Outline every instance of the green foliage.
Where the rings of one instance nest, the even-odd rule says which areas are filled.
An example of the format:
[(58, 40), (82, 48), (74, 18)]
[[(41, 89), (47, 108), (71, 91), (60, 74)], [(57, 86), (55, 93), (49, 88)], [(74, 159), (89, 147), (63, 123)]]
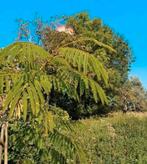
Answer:
[[(99, 81), (103, 80), (105, 83), (105, 85), (108, 85), (108, 80), (107, 73), (104, 68), (102, 64), (93, 56), (80, 50), (75, 49), (71, 48), (63, 48), (59, 50), (59, 51), (63, 57), (64, 58), (72, 65), (72, 67), (77, 69), (79, 71), (73, 71), (72, 80), (71, 78), (67, 79), (72, 82), (76, 81), (74, 79), (80, 78), (81, 79), (77, 81), (77, 87), (81, 88), (80, 89), (80, 95), (82, 96), (84, 92), (90, 88), (92, 93), (93, 93), (93, 97), (97, 103), (97, 101), (99, 98), (103, 104), (108, 101), (103, 90), (100, 85), (95, 81)], [(95, 76), (96, 80), (92, 80)], [(66, 77), (63, 74), (62, 78)], [(78, 81), (80, 81), (79, 83), (79, 87), (78, 85)], [(69, 69), (70, 73), (71, 75), (71, 71)], [(75, 77), (73, 76), (74, 74), (75, 76)], [(69, 74), (68, 76), (70, 76)]]
[[(93, 96), (90, 95), (80, 99), (77, 106), (84, 106), (83, 109), (81, 107), (81, 113), (77, 112), (76, 118), (80, 118), (84, 116), (87, 116), (100, 113), (105, 113), (112, 110), (112, 100), (117, 101), (116, 97), (119, 93), (119, 88), (125, 83), (128, 78), (128, 74), (130, 69), (130, 67), (133, 61), (133, 57), (132, 52), (126, 40), (117, 33), (116, 33), (108, 26), (103, 24), (102, 20), (96, 18), (92, 20), (87, 13), (80, 13), (67, 18), (65, 22), (65, 26), (73, 29), (75, 34), (71, 35), (63, 32), (58, 32), (49, 27), (43, 29), (42, 34), (42, 41), (45, 48), (48, 52), (52, 52), (57, 56), (59, 47), (64, 47), (68, 46), (73, 49), (75, 48), (79, 50), (86, 51), (86, 52), (96, 57), (99, 61), (105, 68), (107, 70), (109, 85), (105, 90), (108, 97), (108, 106), (104, 105), (103, 107), (99, 102), (100, 101), (94, 102), (93, 100)], [(67, 102), (66, 96), (63, 96), (62, 100), (65, 102), (62, 108), (66, 109), (72, 117), (76, 117), (73, 114), (77, 108), (75, 107), (73, 110), (72, 106), (75, 102), (70, 101), (71, 103)], [(76, 63), (74, 56), (79, 53), (71, 54), (71, 59), (72, 65), (77, 64), (81, 62)], [(100, 71), (95, 65), (94, 67), (95, 71)], [(53, 98), (53, 102), (61, 106), (58, 102), (55, 102), (55, 98)], [(89, 113), (88, 109), (93, 109), (93, 112)], [(82, 61), (87, 60), (85, 57)], [(104, 82), (100, 82), (102, 87), (103, 83)], [(77, 68), (81, 69), (80, 66)], [(96, 97), (94, 93), (95, 99)]]
[[(70, 133), (74, 131), (74, 126), (71, 126), (69, 121), (68, 114), (64, 111), (58, 108), (50, 106), (50, 110), (52, 110), (54, 114), (54, 119), (56, 123), (56, 128), (55, 128), (51, 131), (50, 131), (45, 136), (43, 123), (45, 122), (45, 116), (47, 115), (47, 111), (44, 116), (44, 120), (42, 122), (38, 121), (39, 119), (40, 118), (35, 118), (28, 122), (24, 122), (21, 118), (18, 122), (11, 122), (9, 125), (9, 161), (12, 163), (46, 163), (62, 163), (60, 164), (67, 163), (74, 163), (77, 161), (86, 163), (85, 159), (86, 159), (81, 149), (76, 143), (74, 139), (67, 134)], [(66, 130), (67, 133), (63, 132)]]
[(77, 129), (76, 134), (72, 135), (78, 140), (79, 144), (80, 142), (83, 146), (84, 144), (83, 149), (84, 150), (86, 154), (88, 159), (88, 163), (96, 164), (99, 163), (116, 163), (120, 164), (124, 163), (128, 163), (139, 164), (137, 163), (145, 164), (147, 161), (147, 143), (146, 139), (147, 135), (147, 121), (145, 112), (139, 115), (140, 114), (137, 114), (133, 116), (133, 114), (127, 115), (121, 113), (107, 118), (98, 118), (92, 119), (82, 120), (82, 123), (86, 126), (80, 127)]
[(118, 108), (122, 108), (122, 110), (126, 111), (124, 112), (131, 111), (146, 111), (147, 109), (146, 110), (147, 102), (147, 96), (146, 92), (141, 83), (139, 79), (135, 77), (131, 77), (120, 89), (119, 91), (119, 95), (117, 96), (118, 104)]
[[(48, 53), (41, 48), (37, 46), (30, 43), (25, 43), (21, 42), (23, 43), (15, 43), (2, 50), (0, 57), (1, 64), (1, 68), (0, 75), (2, 79), (4, 79), (1, 83), (2, 88), (1, 89), (1, 94), (5, 94), (6, 96), (5, 100), (3, 103), (3, 112), (7, 111), (8, 108), (9, 110), (9, 118), (10, 118), (14, 115), (20, 117), (20, 114), (23, 113), (24, 118), (26, 121), (28, 110), (34, 115), (37, 116), (39, 112), (45, 104), (45, 102), (43, 94), (48, 94), (50, 90), (50, 89), (49, 85), (46, 87), (47, 84), (50, 84), (49, 77), (45, 74), (41, 68), (44, 67), (44, 64), (48, 58)], [(6, 86), (7, 82), (9, 85), (8, 90)], [(45, 81), (47, 83), (44, 85)], [(38, 86), (39, 84), (40, 88)], [(11, 73), (8, 72), (10, 71)]]
[[(26, 122), (19, 120), (19, 122), (10, 124), (9, 139), (9, 161), (13, 163), (49, 163), (47, 162), (56, 163), (59, 161), (62, 163), (74, 163), (73, 159), (76, 159), (78, 164), (79, 158), (80, 155), (81, 159), (81, 163), (85, 163), (83, 156), (83, 154), (75, 154), (75, 149), (77, 149), (81, 152), (80, 148), (75, 144), (77, 143), (81, 146), (87, 157), (89, 163), (119, 163), (117, 164), (126, 163), (147, 163), (147, 155), (146, 151), (147, 145), (146, 139), (147, 125), (146, 113), (129, 113), (127, 114), (117, 113), (104, 118), (93, 118), (85, 120), (81, 120), (82, 124), (77, 123), (61, 124), (62, 121), (68, 122), (68, 114), (64, 111), (58, 108), (52, 107), (51, 108), (57, 118), (57, 129), (50, 132), (47, 137), (45, 137), (42, 128), (42, 122), (39, 126), (37, 119)], [(63, 145), (65, 145), (63, 149)]]
[[(79, 96), (83, 95), (85, 90), (92, 92), (95, 100), (96, 101), (100, 99), (102, 103), (108, 102), (106, 96), (102, 88), (97, 82), (103, 80), (107, 84), (108, 79), (107, 74), (102, 64), (93, 56), (83, 51), (75, 49), (68, 48), (68, 47), (59, 49), (59, 56), (54, 56), (50, 55), (44, 50), (40, 47), (31, 43), (19, 42), (20, 43), (15, 43), (9, 46), (2, 51), (0, 56), (1, 66), (1, 70), (0, 75), (1, 79), (1, 91), (7, 95), (5, 100), (3, 104), (3, 112), (7, 111), (8, 108), (10, 117), (16, 114), (19, 118), (22, 111), (25, 120), (27, 116), (27, 110), (33, 114), (33, 115), (37, 116), (40, 111), (45, 108), (45, 103), (47, 100), (47, 98), (50, 94), (52, 89), (56, 90), (65, 94), (75, 99), (79, 99)], [(93, 74), (96, 78), (96, 80), (89, 76), (89, 73)], [(9, 82), (9, 89), (5, 87)], [(74, 53), (74, 57), (70, 56)], [(75, 62), (73, 64), (73, 57)], [(3, 82), (5, 78), (6, 82)], [(79, 84), (80, 86), (80, 92), (79, 89)]]
[[(114, 99), (119, 93), (118, 89), (125, 83), (128, 78), (128, 74), (130, 69), (130, 67), (133, 61), (133, 55), (129, 45), (126, 40), (117, 33), (116, 33), (108, 26), (103, 23), (101, 19), (96, 18), (92, 20), (87, 13), (80, 13), (70, 17), (67, 22), (67, 25), (73, 28), (77, 36), (87, 37), (92, 38), (101, 42), (110, 47), (114, 47), (112, 48), (115, 49), (115, 53), (104, 47), (99, 47), (91, 43), (90, 42), (85, 45), (82, 44), (82, 49), (86, 49), (89, 52), (93, 53), (104, 65), (107, 69), (108, 73), (110, 88), (108, 88), (106, 92), (109, 99)], [(107, 106), (103, 107), (106, 112), (107, 108), (109, 111), (112, 110), (111, 105), (111, 100), (108, 107)], [(96, 109), (101, 110), (101, 107)], [(91, 107), (92, 109), (93, 107), (94, 103)]]
[(87, 13), (80, 13), (70, 17), (67, 21), (67, 25), (73, 28), (76, 36), (92, 38), (110, 47), (114, 47), (112, 48), (115, 49), (115, 53), (110, 53), (111, 51), (105, 47), (101, 47), (101, 48), (90, 43), (81, 47), (91, 52), (100, 57), (102, 53), (104, 58), (104, 56), (109, 60), (103, 60), (105, 66), (113, 71), (112, 74), (115, 70), (115, 72), (119, 78), (119, 79), (112, 76), (111, 71), (109, 72), (110, 82), (113, 87), (112, 92), (113, 92), (125, 82), (128, 77), (128, 72), (132, 63), (133, 59), (133, 56), (130, 48), (127, 42), (119, 34), (114, 32), (110, 27), (104, 24), (103, 23), (101, 19), (96, 18), (92, 20)]
[[(68, 126), (67, 122), (61, 121), (61, 117), (56, 117), (56, 112), (52, 110), (49, 106), (50, 97), (52, 92), (56, 92), (61, 93), (77, 101), (82, 96), (89, 93), (92, 93), (95, 101), (101, 101), (103, 104), (108, 102), (103, 89), (102, 88), (99, 83), (103, 81), (107, 86), (108, 80), (107, 73), (102, 65), (97, 58), (81, 50), (64, 47), (59, 48), (57, 56), (50, 54), (42, 48), (31, 43), (23, 42), (17, 42), (2, 50), (0, 54), (0, 68), (1, 66), (0, 76), (1, 96), (4, 97), (2, 104), (2, 109), (3, 115), (8, 114), (7, 120), (10, 121), (14, 118), (19, 118), (21, 122), (12, 125), (12, 133), (16, 132), (19, 134), (11, 138), (14, 142), (12, 146), (14, 150), (9, 150), (15, 152), (14, 156), (10, 157), (10, 160), (19, 161), (19, 163), (25, 162), (41, 162), (43, 161), (55, 163), (61, 161), (61, 163), (73, 163), (77, 160), (84, 160), (81, 149), (67, 136), (59, 130), (63, 126), (67, 128)], [(33, 148), (33, 153), (27, 155), (26, 151), (31, 152)], [(25, 136), (25, 140), (19, 140)], [(25, 147), (26, 142), (30, 146)], [(17, 153), (18, 151), (21, 155), (18, 157)], [(72, 62), (74, 57), (74, 63)], [(98, 68), (98, 70), (94, 68)]]
[[(27, 42), (16, 42), (3, 49), (0, 49), (0, 107), (2, 118), (10, 122), (10, 130), (9, 161), (13, 163), (77, 163), (86, 163), (84, 155), (81, 146), (87, 154), (89, 163), (126, 163), (143, 163), (147, 161), (146, 154), (146, 143), (144, 139), (146, 136), (146, 123), (145, 119), (140, 120), (133, 117), (120, 117), (94, 121), (94, 124), (89, 121), (85, 121), (86, 127), (77, 125), (78, 129), (74, 130), (75, 124), (70, 124), (69, 119), (69, 115), (64, 111), (56, 106), (62, 107), (77, 119), (86, 116), (98, 114), (98, 110), (110, 111), (113, 103), (125, 104), (123, 97), (132, 105), (135, 110), (146, 109), (146, 104), (147, 95), (138, 79), (132, 79), (126, 82), (132, 59), (132, 53), (126, 41), (121, 37), (113, 32), (108, 26), (104, 25), (100, 19), (91, 20), (86, 13), (80, 13), (67, 19), (65, 23), (65, 27), (72, 27), (74, 31), (73, 35), (62, 32), (58, 32), (48, 27), (44, 29), (41, 27), (37, 33), (42, 40), (43, 47)], [(22, 31), (23, 38), (26, 31)], [(28, 40), (29, 33), (25, 34)], [(140, 131), (140, 136), (136, 131)], [(76, 142), (78, 141), (80, 146)]]

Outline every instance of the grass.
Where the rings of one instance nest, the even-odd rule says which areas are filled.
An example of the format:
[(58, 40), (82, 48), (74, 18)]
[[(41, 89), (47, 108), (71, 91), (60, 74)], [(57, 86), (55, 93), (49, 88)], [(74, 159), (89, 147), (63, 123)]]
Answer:
[(84, 151), (85, 151), (88, 161), (89, 164), (147, 164), (147, 113), (137, 114), (139, 113), (130, 113), (126, 114), (120, 113), (114, 113), (105, 118), (94, 118), (83, 120), (80, 121), (83, 123), (83, 126), (77, 128), (76, 132), (73, 137), (77, 140), (78, 143), (82, 145)]

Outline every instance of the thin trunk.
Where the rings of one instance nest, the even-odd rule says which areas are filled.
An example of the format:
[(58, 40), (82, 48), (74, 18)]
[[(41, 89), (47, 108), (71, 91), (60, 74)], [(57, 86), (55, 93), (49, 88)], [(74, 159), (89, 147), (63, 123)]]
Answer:
[(0, 150), (0, 164), (2, 164), (2, 160), (3, 154), (2, 156), (3, 152), (3, 148), (4, 144), (3, 146), (4, 140), (4, 136), (5, 124), (2, 124), (1, 130), (0, 141), (1, 139)]
[(4, 164), (8, 164), (8, 122), (6, 122), (5, 125), (5, 137), (4, 150)]

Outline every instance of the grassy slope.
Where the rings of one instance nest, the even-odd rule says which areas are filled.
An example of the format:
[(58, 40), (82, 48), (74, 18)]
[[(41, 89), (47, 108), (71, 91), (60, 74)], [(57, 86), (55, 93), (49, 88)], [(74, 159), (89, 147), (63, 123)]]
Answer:
[(87, 155), (88, 161), (89, 164), (100, 164), (98, 163), (105, 164), (114, 164), (112, 163), (119, 164), (147, 164), (147, 114), (126, 114), (118, 113), (105, 118), (99, 118), (83, 120), (81, 121), (85, 124), (84, 125), (83, 127), (78, 127), (78, 128), (74, 137), (78, 140), (79, 143), (83, 145), (83, 148)]

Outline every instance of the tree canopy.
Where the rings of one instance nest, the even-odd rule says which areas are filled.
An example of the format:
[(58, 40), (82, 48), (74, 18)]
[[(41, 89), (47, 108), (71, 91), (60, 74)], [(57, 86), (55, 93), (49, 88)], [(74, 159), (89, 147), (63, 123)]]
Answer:
[[(42, 41), (43, 45), (48, 52), (53, 52), (55, 55), (59, 45), (64, 46), (68, 45), (69, 47), (76, 48), (89, 53), (96, 57), (104, 66), (107, 71), (108, 75), (108, 79), (109, 87), (106, 88), (106, 92), (109, 101), (108, 106), (102, 106), (99, 102), (96, 106), (92, 99), (90, 95), (86, 101), (83, 97), (83, 100), (80, 105), (83, 109), (81, 114), (87, 116), (93, 114), (97, 111), (98, 112), (103, 110), (104, 112), (108, 110), (109, 112), (111, 109), (111, 103), (119, 93), (119, 88), (127, 81), (130, 68), (132, 63), (134, 59), (131, 48), (130, 49), (129, 45), (126, 40), (117, 33), (116, 33), (108, 26), (104, 24), (101, 19), (91, 19), (87, 13), (80, 13), (73, 16), (67, 18), (65, 22), (65, 26), (72, 28), (74, 32), (73, 35), (67, 34), (69, 33), (59, 32), (49, 27), (44, 28), (42, 32)], [(76, 111), (70, 108), (70, 106), (62, 104), (62, 107), (67, 109), (66, 110), (73, 116)], [(91, 114), (87, 111), (93, 107), (93, 111)], [(74, 108), (80, 108), (79, 105), (77, 106), (74, 105)], [(79, 111), (77, 111), (77, 115), (81, 116), (80, 115)], [(60, 101), (64, 101), (63, 97)], [(54, 104), (57, 100), (53, 100)]]

